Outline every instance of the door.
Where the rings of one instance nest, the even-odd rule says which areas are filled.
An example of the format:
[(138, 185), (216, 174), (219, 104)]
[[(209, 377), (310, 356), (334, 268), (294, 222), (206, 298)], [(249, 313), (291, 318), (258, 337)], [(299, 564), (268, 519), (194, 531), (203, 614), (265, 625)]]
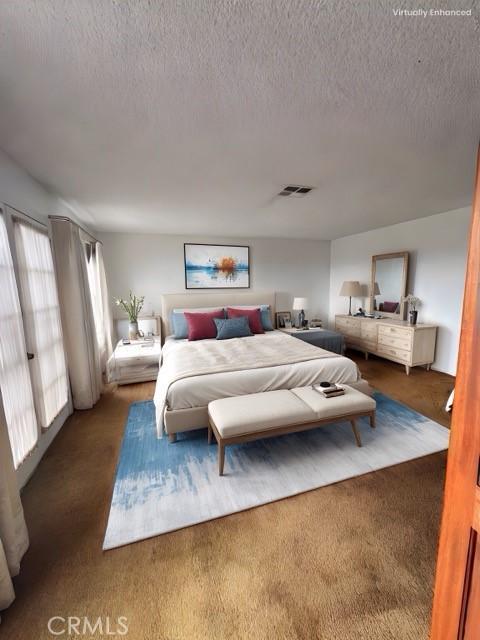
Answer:
[(450, 445), (448, 458), (444, 502), (441, 526), (430, 640), (480, 640), (480, 291), (480, 153), (479, 149), (470, 236), (459, 356)]

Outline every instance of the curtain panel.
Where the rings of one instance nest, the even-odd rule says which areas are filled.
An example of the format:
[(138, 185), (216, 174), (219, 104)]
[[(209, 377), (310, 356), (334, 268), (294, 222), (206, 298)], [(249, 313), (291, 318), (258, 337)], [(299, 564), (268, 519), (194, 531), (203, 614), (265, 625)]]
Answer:
[(112, 346), (113, 323), (111, 313), (103, 256), (103, 249), (101, 243), (97, 242), (93, 244), (86, 239), (86, 250), (85, 254), (90, 292), (95, 324), (98, 350), (101, 370), (105, 374), (107, 366), (107, 362), (113, 351)]
[(7, 608), (15, 598), (11, 577), (17, 575), (20, 569), (20, 562), (29, 544), (28, 535), (15, 473), (12, 453), (10, 445), (2, 399), (0, 393), (0, 610)]
[(75, 409), (89, 409), (98, 401), (102, 387), (102, 373), (90, 287), (84, 245), (81, 236), (81, 229), (72, 221), (65, 219), (50, 218), (53, 245), (65, 347), (71, 385), (73, 405)]

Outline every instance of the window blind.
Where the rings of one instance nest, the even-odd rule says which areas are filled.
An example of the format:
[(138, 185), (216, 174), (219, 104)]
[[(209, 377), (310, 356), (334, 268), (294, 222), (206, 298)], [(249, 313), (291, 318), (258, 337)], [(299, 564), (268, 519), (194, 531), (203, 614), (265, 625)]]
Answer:
[(15, 467), (19, 465), (36, 445), (39, 434), (29, 370), (21, 310), (11, 253), (9, 247), (7, 231), (4, 218), (0, 214), (0, 377), (0, 385), (8, 431)]
[(34, 353), (34, 359), (29, 362), (32, 376), (34, 401), (41, 428), (48, 428), (61, 410), (68, 403), (68, 381), (64, 351), (59, 304), (51, 246), (48, 236), (27, 223), (15, 220), (15, 243), (19, 270), (20, 292), (25, 323), (26, 342), (28, 351)]

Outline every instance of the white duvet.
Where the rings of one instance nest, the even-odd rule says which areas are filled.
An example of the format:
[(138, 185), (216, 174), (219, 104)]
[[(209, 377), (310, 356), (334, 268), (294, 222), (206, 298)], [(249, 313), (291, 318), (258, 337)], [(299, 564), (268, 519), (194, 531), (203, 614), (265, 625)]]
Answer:
[(158, 435), (161, 436), (163, 429), (163, 416), (165, 409), (173, 410), (208, 406), (209, 402), (216, 399), (278, 389), (287, 389), (309, 385), (325, 380), (340, 383), (356, 382), (360, 377), (356, 364), (347, 358), (316, 347), (282, 332), (274, 331), (254, 336), (221, 341), (215, 339), (190, 342), (186, 340), (167, 339), (162, 350), (162, 360), (154, 397)]

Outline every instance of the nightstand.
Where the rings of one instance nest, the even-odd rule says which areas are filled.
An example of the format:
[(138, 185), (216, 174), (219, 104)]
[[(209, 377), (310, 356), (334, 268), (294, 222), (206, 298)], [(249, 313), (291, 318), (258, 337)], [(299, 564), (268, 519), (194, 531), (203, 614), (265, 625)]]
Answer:
[(153, 341), (142, 340), (132, 341), (129, 345), (124, 345), (121, 340), (118, 342), (114, 352), (110, 358), (108, 364), (108, 374), (109, 382), (115, 382), (120, 385), (147, 381), (156, 380), (158, 375), (161, 352), (161, 344), (159, 336), (155, 336)]
[(344, 339), (340, 333), (319, 328), (302, 329), (292, 328), (279, 328), (278, 331), (289, 334), (291, 336), (309, 343), (313, 345), (338, 354), (343, 354), (345, 348)]

